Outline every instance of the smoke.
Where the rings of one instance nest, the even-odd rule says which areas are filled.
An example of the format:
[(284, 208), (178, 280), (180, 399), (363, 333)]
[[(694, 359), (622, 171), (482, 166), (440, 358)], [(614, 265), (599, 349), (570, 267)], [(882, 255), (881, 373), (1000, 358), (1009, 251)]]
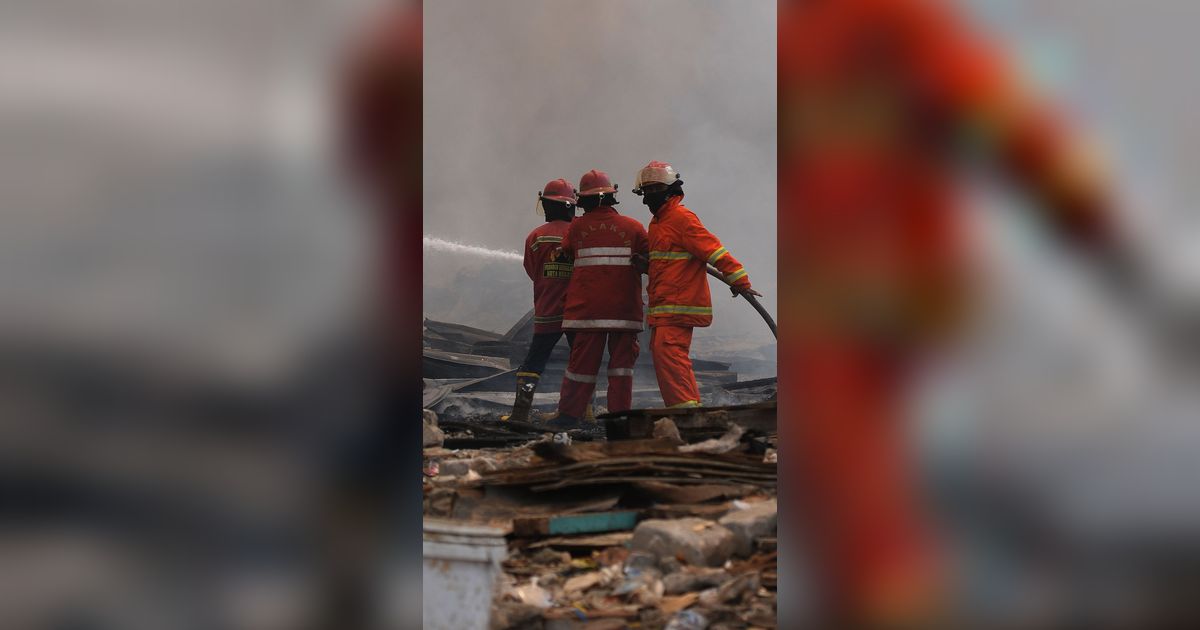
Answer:
[[(775, 313), (776, 261), (776, 5), (770, 1), (708, 0), (612, 1), (554, 0), (516, 0), (500, 3), (447, 0), (425, 6), (424, 141), (424, 224), (426, 232), (450, 240), (504, 250), (519, 249), (529, 231), (544, 220), (534, 212), (537, 193), (549, 180), (562, 177), (574, 183), (590, 168), (606, 170), (618, 186), (618, 211), (648, 224), (652, 216), (629, 191), (636, 171), (650, 160), (668, 160), (683, 174), (686, 204), (747, 268), (754, 287), (765, 294), (764, 307)], [(696, 331), (702, 337), (748, 338), (760, 345), (774, 342), (756, 313), (717, 281), (710, 281), (715, 319), (713, 327)], [(426, 257), (426, 282), (441, 286), (475, 262)], [(532, 307), (532, 286), (516, 269), (524, 306)], [(474, 294), (483, 283), (465, 279), (457, 289)], [(523, 310), (508, 315), (514, 321)]]
[(512, 251), (494, 249), (464, 244), (426, 235), (423, 238), (423, 248), (432, 251), (457, 255), (462, 254), (493, 259), (523, 261), (523, 255)]

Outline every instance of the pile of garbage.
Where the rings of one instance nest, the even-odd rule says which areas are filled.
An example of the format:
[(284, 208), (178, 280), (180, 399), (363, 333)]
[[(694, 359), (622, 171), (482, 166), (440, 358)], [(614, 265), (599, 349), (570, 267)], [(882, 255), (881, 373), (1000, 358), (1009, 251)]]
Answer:
[[(763, 413), (722, 409), (661, 414), (640, 437), (636, 413), (602, 419), (606, 427), (634, 435), (625, 439), (580, 441), (544, 434), (517, 447), (454, 450), (436, 445), (425, 450), (425, 511), (426, 517), (492, 525), (507, 532), (508, 552), (496, 589), (491, 616), (491, 628), (667, 628), (671, 629), (776, 628), (776, 456), (774, 434), (760, 430)], [(727, 422), (722, 433), (708, 438), (716, 418), (743, 417), (758, 429)]]
[[(492, 618), (493, 628), (620, 628), (635, 623), (644, 628), (776, 628), (775, 552), (776, 500), (761, 495), (736, 501), (724, 515), (714, 518), (689, 517), (643, 520), (630, 532), (534, 540), (520, 539), (511, 544)], [(595, 620), (610, 620), (611, 627)]]

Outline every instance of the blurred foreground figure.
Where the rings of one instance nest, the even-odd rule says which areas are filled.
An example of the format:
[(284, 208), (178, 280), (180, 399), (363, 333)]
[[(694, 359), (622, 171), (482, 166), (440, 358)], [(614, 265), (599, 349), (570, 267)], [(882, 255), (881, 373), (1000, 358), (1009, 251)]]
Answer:
[[(575, 190), (564, 178), (550, 181), (539, 194), (538, 206), (545, 217), (545, 223), (531, 231), (526, 239), (524, 253), (524, 267), (534, 286), (534, 326), (533, 337), (526, 357), (517, 371), (517, 391), (513, 409), (508, 419), (521, 422), (528, 421), (535, 393), (542, 373), (555, 346), (563, 335), (562, 324), (567, 289), (571, 274), (571, 264), (567, 262), (555, 262), (550, 259), (561, 244), (569, 229), (577, 199)], [(568, 344), (572, 343), (574, 334), (568, 332)]]
[(689, 355), (693, 328), (712, 325), (712, 308), (706, 268), (711, 263), (723, 274), (735, 295), (743, 292), (758, 295), (752, 288), (746, 271), (713, 234), (706, 229), (696, 215), (683, 205), (682, 181), (673, 167), (665, 162), (651, 161), (637, 175), (634, 192), (639, 195), (654, 217), (650, 222), (648, 263), (643, 260), (648, 270), (649, 322), (651, 326), (651, 348), (656, 375), (665, 407), (692, 407), (700, 405), (700, 394)]
[(780, 386), (787, 411), (786, 454), (800, 476), (791, 498), (819, 566), (820, 595), (839, 627), (925, 627), (945, 604), (935, 548), (921, 511), (907, 454), (909, 386), (915, 365), (960, 325), (969, 302), (969, 260), (955, 188), (955, 170), (968, 158), (986, 160), (1029, 193), (1047, 221), (1115, 280), (1128, 280), (1129, 258), (1117, 241), (1104, 184), (1059, 121), (1029, 98), (996, 54), (971, 32), (946, 3), (930, 0), (784, 0), (779, 16), (780, 128), (780, 252), (786, 325), (781, 339)]
[(574, 263), (566, 298), (562, 329), (575, 332), (568, 365), (562, 384), (558, 414), (547, 423), (554, 428), (567, 429), (579, 427), (594, 391), (606, 344), (609, 352), (607, 406), (611, 412), (631, 409), (634, 366), (639, 352), (637, 336), (643, 325), (643, 305), (641, 291), (641, 275), (632, 264), (632, 255), (647, 252), (646, 230), (636, 219), (621, 215), (614, 209), (616, 187), (605, 172), (592, 170), (581, 176), (578, 203), (585, 213), (572, 221), (559, 251), (559, 256)]
[[(422, 231), (422, 15), (420, 2), (406, 1), (390, 3), (350, 46), (338, 85), (341, 142), (348, 170), (375, 213), (378, 299), (377, 319), (373, 331), (379, 367), (373, 387), (376, 397), (361, 424), (349, 417), (326, 496), (326, 584), (321, 593), (328, 598), (319, 627), (379, 627), (380, 602), (372, 599), (388, 545), (400, 540), (400, 553), (421, 557), (421, 514), (396, 510), (397, 494), (410, 494), (400, 500), (419, 501), (421, 489), (412, 472), (421, 460), (421, 441), (412, 438), (420, 429), (416, 416), (421, 408), (420, 374), (412, 359), (420, 354), (421, 313), (413, 297), (422, 264), (421, 248), (414, 245)], [(416, 593), (401, 610), (419, 606), (420, 569), (417, 564), (404, 576)]]

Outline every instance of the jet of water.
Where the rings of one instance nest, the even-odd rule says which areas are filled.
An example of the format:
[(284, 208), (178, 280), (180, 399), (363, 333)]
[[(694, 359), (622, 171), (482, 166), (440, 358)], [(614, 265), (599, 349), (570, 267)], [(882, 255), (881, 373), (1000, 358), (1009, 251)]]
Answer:
[(423, 250), (455, 254), (462, 254), (502, 260), (523, 261), (523, 256), (516, 252), (504, 250), (493, 249), (450, 241), (427, 235), (423, 235)]

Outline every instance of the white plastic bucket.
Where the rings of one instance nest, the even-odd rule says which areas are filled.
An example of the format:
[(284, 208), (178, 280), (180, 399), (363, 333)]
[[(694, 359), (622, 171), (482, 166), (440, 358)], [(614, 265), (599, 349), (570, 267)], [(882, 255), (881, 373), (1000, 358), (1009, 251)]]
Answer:
[(494, 587), (500, 570), (500, 563), (506, 557), (507, 549), (502, 529), (425, 518), (423, 541), (423, 627), (428, 630), (487, 630), (489, 626)]

